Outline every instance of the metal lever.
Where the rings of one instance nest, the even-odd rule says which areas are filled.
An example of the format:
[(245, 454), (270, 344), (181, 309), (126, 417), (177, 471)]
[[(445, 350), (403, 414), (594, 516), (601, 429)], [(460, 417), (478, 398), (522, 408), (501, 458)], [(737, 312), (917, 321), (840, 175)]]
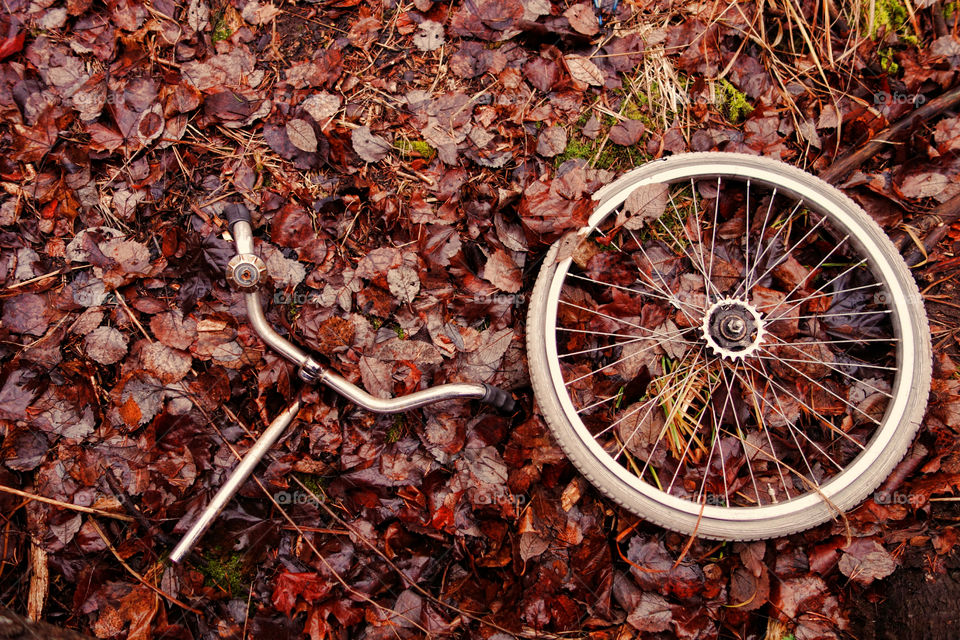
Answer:
[(274, 419), (246, 454), (211, 501), (177, 545), (169, 557), (173, 563), (180, 563), (196, 542), (206, 531), (222, 510), (250, 475), (261, 459), (279, 438), (294, 419), (301, 406), (299, 397)]

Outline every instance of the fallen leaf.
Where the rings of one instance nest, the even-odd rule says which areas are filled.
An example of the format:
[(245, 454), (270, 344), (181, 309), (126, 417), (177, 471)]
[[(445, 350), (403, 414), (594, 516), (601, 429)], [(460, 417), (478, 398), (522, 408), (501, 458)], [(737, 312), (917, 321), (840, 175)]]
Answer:
[(623, 146), (631, 146), (637, 143), (644, 130), (644, 124), (637, 120), (624, 120), (617, 123), (611, 127), (609, 134), (610, 140), (616, 144)]
[(539, 56), (524, 65), (523, 70), (525, 78), (529, 82), (536, 88), (545, 93), (551, 91), (553, 87), (560, 79), (560, 69), (555, 61)]
[(905, 178), (900, 186), (900, 191), (905, 197), (916, 199), (934, 197), (943, 193), (950, 183), (949, 179), (941, 173), (928, 171), (909, 175)]
[(444, 34), (443, 25), (433, 20), (426, 20), (420, 24), (417, 31), (413, 36), (413, 44), (420, 50), (424, 52), (429, 52), (440, 48), (444, 43)]
[(191, 0), (187, 10), (186, 19), (188, 26), (196, 32), (204, 30), (209, 24), (210, 10), (207, 4), (201, 0)]
[(267, 23), (274, 19), (281, 11), (271, 4), (261, 4), (255, 0), (251, 0), (244, 7), (241, 13), (242, 18), (251, 24), (258, 25), (262, 25)]
[(317, 151), (317, 146), (318, 142), (312, 126), (304, 120), (300, 119), (291, 119), (286, 124), (286, 130), (287, 134), (294, 146), (303, 151), (309, 153), (313, 153)]
[(600, 123), (595, 115), (591, 115), (581, 130), (583, 136), (591, 140), (596, 139), (600, 131)]
[(587, 58), (579, 55), (567, 54), (564, 58), (568, 71), (573, 79), (584, 84), (595, 86), (603, 86), (604, 82), (604, 75), (597, 65)]
[(339, 96), (325, 92), (320, 92), (307, 97), (301, 104), (302, 108), (318, 123), (322, 123), (329, 118), (334, 116), (340, 108), (341, 104), (341, 99)]
[(117, 362), (126, 355), (128, 348), (127, 338), (119, 331), (112, 327), (102, 326), (95, 329), (86, 335), (84, 341), (85, 352), (91, 358), (100, 364), (109, 365)]
[(419, 292), (421, 287), (419, 275), (415, 269), (402, 264), (401, 266), (391, 269), (387, 272), (387, 280), (390, 291), (395, 296), (403, 303), (411, 303)]
[(483, 271), (483, 277), (500, 290), (510, 293), (514, 293), (520, 290), (522, 286), (522, 273), (508, 253), (498, 248), (493, 253), (487, 261)]
[(351, 136), (352, 143), (354, 151), (359, 155), (364, 162), (372, 163), (383, 159), (391, 151), (391, 145), (381, 137), (371, 133), (369, 127), (365, 125), (353, 130)]
[(627, 616), (627, 622), (639, 631), (653, 633), (666, 631), (670, 628), (673, 617), (672, 607), (668, 601), (660, 595), (644, 591), (640, 596), (638, 604)]
[(563, 14), (568, 20), (572, 28), (579, 33), (589, 36), (592, 36), (598, 33), (600, 29), (599, 21), (592, 5), (587, 3), (579, 3), (569, 7)]
[(867, 585), (875, 580), (884, 578), (890, 575), (896, 569), (896, 562), (890, 554), (880, 543), (873, 539), (860, 538), (853, 541), (850, 546), (843, 550), (838, 565), (839, 569), (844, 575), (861, 584)]
[(625, 228), (632, 230), (641, 229), (649, 223), (658, 219), (664, 214), (669, 198), (668, 186), (662, 183), (655, 183), (640, 186), (633, 190), (627, 198), (624, 204), (624, 212), (628, 215), (622, 220), (618, 219), (617, 223), (622, 223)]
[(294, 573), (285, 569), (275, 578), (271, 602), (276, 609), (286, 615), (290, 615), (297, 601), (302, 600), (309, 604), (315, 603), (329, 593), (332, 585), (329, 580), (314, 572), (300, 573)]
[(28, 293), (8, 298), (3, 305), (2, 325), (18, 333), (39, 336), (44, 335), (48, 326), (46, 302), (43, 297), (36, 294)]
[(177, 382), (183, 379), (190, 371), (192, 364), (192, 358), (189, 353), (171, 348), (159, 342), (154, 342), (146, 345), (141, 352), (141, 361), (145, 370), (152, 374), (165, 383)]
[(537, 149), (537, 153), (544, 157), (550, 158), (558, 155), (566, 149), (567, 143), (567, 134), (564, 128), (560, 126), (551, 126), (541, 132), (538, 139)]

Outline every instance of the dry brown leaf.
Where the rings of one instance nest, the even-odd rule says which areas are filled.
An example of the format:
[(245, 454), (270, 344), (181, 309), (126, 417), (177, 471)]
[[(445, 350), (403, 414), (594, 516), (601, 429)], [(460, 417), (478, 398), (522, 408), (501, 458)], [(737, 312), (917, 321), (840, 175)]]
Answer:
[(341, 99), (339, 96), (325, 92), (320, 92), (305, 99), (301, 105), (314, 121), (321, 124), (327, 119), (335, 115), (340, 108), (341, 104)]
[(311, 125), (303, 119), (291, 119), (286, 124), (286, 131), (289, 138), (293, 145), (302, 151), (309, 153), (313, 153), (317, 151), (317, 146), (318, 142), (314, 131)]
[(85, 351), (88, 356), (100, 364), (108, 365), (116, 363), (126, 355), (128, 348), (127, 338), (114, 327), (102, 326), (95, 329), (86, 335), (84, 341)]
[(154, 375), (164, 383), (176, 382), (182, 380), (189, 372), (192, 366), (192, 358), (189, 353), (171, 348), (159, 342), (146, 344), (141, 352), (141, 361), (146, 371)]
[(598, 33), (600, 29), (598, 18), (591, 4), (585, 3), (578, 3), (568, 8), (563, 14), (568, 20), (572, 28), (579, 33), (589, 36), (592, 36)]
[(568, 71), (573, 79), (584, 84), (595, 86), (603, 86), (604, 82), (604, 75), (597, 65), (587, 58), (582, 56), (571, 54), (564, 56)]
[(520, 290), (522, 286), (522, 275), (520, 270), (509, 254), (501, 249), (495, 249), (484, 267), (483, 276), (488, 281), (502, 291), (514, 293)]
[(567, 134), (564, 128), (560, 126), (551, 126), (542, 131), (538, 139), (537, 149), (537, 153), (544, 157), (550, 158), (558, 155), (564, 151), (567, 145)]
[(426, 20), (420, 24), (417, 31), (413, 36), (413, 44), (420, 50), (424, 52), (429, 52), (440, 48), (444, 43), (444, 30), (442, 24), (432, 20)]
[(364, 125), (353, 130), (351, 137), (353, 147), (356, 152), (364, 162), (372, 163), (381, 160), (390, 152), (391, 146), (385, 139), (372, 133), (369, 127)]
[(387, 281), (391, 293), (404, 303), (408, 303), (412, 302), (420, 290), (420, 279), (416, 270), (405, 265), (390, 269), (387, 273)]

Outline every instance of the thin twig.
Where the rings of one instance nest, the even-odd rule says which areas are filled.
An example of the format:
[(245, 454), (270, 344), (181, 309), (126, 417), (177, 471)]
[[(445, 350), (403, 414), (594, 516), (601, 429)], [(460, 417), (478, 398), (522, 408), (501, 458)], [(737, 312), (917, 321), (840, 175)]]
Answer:
[(110, 512), (99, 509), (77, 505), (30, 493), (2, 485), (0, 485), (0, 492), (12, 494), (31, 500), (41, 502), (66, 509), (93, 515), (97, 515), (122, 521), (129, 522), (134, 522), (133, 518), (129, 516)]
[(835, 184), (840, 182), (850, 173), (883, 150), (896, 139), (912, 130), (918, 123), (928, 121), (943, 111), (953, 108), (960, 103), (960, 86), (955, 88), (925, 104), (891, 126), (880, 132), (860, 148), (838, 159), (818, 176), (826, 181)]
[(136, 579), (142, 584), (172, 603), (199, 616), (202, 612), (193, 608), (155, 586), (144, 578), (125, 561), (94, 519), (88, 521), (120, 564)]

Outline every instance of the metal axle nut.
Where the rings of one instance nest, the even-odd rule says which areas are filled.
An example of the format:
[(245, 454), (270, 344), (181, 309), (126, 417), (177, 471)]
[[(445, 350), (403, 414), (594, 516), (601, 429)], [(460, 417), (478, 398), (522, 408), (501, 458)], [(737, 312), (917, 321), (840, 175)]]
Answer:
[(228, 282), (233, 286), (245, 290), (251, 290), (257, 288), (263, 281), (266, 271), (266, 265), (258, 256), (251, 254), (241, 254), (233, 257), (229, 262), (226, 269), (226, 275)]

